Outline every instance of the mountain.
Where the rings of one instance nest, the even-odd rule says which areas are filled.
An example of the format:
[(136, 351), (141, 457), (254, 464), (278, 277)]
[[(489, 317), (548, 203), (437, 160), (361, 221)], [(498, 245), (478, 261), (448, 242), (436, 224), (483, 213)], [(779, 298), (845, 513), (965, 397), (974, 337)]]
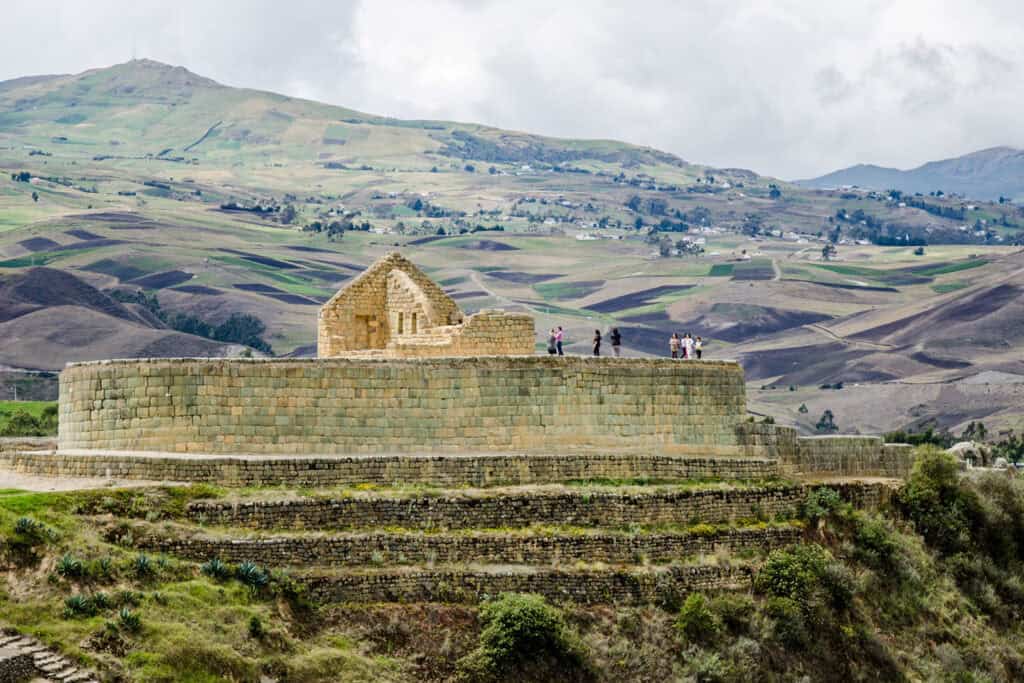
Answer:
[(951, 159), (929, 162), (913, 169), (907, 170), (860, 164), (843, 169), (813, 179), (794, 181), (804, 187), (826, 189), (854, 186), (878, 190), (897, 189), (904, 192), (926, 194), (940, 190), (946, 193), (955, 193), (972, 199), (996, 200), (1000, 197), (1024, 200), (1024, 150), (1007, 147), (994, 147)]
[[(59, 369), (65, 362), (115, 356), (225, 355), (242, 349), (210, 338), (241, 340), (283, 356), (314, 355), (317, 307), (388, 250), (399, 249), (438, 281), (468, 313), (495, 307), (531, 313), (539, 331), (563, 325), (570, 353), (587, 353), (594, 328), (620, 327), (628, 355), (663, 355), (672, 331), (703, 336), (709, 358), (739, 358), (747, 369), (754, 408), (810, 432), (824, 408), (832, 409), (844, 429), (886, 430), (928, 418), (955, 428), (968, 418), (1011, 426), (1024, 371), (1019, 362), (1021, 269), (1024, 218), (1015, 205), (980, 201), (970, 210), (957, 198), (931, 196), (897, 203), (884, 193), (811, 189), (744, 170), (705, 167), (664, 151), (617, 141), (561, 139), (464, 122), (400, 120), (262, 91), (231, 87), (184, 69), (146, 59), (76, 74), (35, 76), (0, 83), (0, 340), (0, 372)], [(837, 241), (834, 259), (824, 262), (821, 249), (830, 236)], [(977, 393), (995, 377), (1003, 389)]]

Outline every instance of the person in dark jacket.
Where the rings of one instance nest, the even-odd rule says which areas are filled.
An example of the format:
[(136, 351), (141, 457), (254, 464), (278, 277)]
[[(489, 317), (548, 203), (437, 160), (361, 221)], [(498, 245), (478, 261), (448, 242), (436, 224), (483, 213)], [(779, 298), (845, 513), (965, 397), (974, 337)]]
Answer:
[(621, 335), (617, 327), (612, 327), (610, 334), (610, 340), (613, 352), (613, 356), (620, 357), (621, 349)]
[(557, 353), (556, 340), (556, 333), (554, 328), (552, 328), (549, 333), (547, 349), (549, 355), (554, 355)]
[(593, 356), (600, 356), (600, 349), (602, 337), (600, 330), (595, 330), (593, 341)]

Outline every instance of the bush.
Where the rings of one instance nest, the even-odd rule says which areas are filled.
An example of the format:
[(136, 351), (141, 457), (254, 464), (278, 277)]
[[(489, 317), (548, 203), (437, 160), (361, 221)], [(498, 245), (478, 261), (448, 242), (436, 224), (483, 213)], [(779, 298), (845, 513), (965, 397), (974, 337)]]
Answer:
[(874, 517), (859, 516), (854, 534), (854, 558), (858, 561), (873, 569), (890, 571), (896, 568), (896, 560), (899, 549), (899, 545), (887, 523), (880, 518)]
[(775, 597), (784, 597), (795, 601), (804, 606), (809, 604), (812, 591), (818, 583), (830, 559), (829, 555), (825, 549), (816, 544), (799, 544), (772, 551), (756, 576), (755, 587), (758, 591)]
[(947, 555), (968, 549), (971, 544), (971, 521), (980, 516), (980, 506), (976, 493), (960, 485), (959, 478), (959, 464), (953, 455), (931, 445), (917, 448), (913, 469), (905, 486), (900, 490), (899, 499), (905, 513), (928, 544)]
[(257, 615), (252, 615), (248, 623), (248, 632), (250, 637), (256, 639), (262, 638), (265, 634), (265, 630), (261, 621)]
[(531, 594), (510, 594), (506, 593), (482, 605), (479, 612), (483, 628), (480, 634), (477, 648), (457, 662), (462, 680), (508, 680), (518, 678), (526, 680), (587, 680), (591, 677), (582, 644), (568, 626), (559, 610), (548, 604), (542, 596)]
[(810, 491), (801, 506), (801, 516), (813, 523), (828, 517), (838, 510), (843, 506), (843, 502), (838, 492), (832, 488), (822, 487)]
[(807, 631), (803, 612), (799, 603), (789, 598), (781, 597), (770, 597), (766, 605), (766, 613), (772, 620), (772, 629), (774, 637), (785, 645), (792, 647), (802, 647), (807, 640)]
[(686, 640), (698, 643), (712, 643), (721, 630), (721, 624), (717, 616), (709, 607), (707, 601), (701, 593), (691, 593), (684, 602), (676, 621), (676, 629)]
[(749, 595), (730, 593), (724, 593), (712, 599), (710, 607), (724, 627), (734, 634), (741, 634), (749, 631), (750, 617), (754, 612), (755, 607), (754, 602)]

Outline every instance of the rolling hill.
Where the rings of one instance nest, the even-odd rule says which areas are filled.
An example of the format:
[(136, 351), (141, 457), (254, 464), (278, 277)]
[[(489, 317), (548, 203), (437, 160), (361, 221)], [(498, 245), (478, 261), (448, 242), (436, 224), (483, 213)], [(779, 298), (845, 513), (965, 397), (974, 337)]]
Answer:
[[(55, 370), (70, 361), (113, 356), (234, 354), (243, 350), (200, 335), (240, 314), (260, 319), (276, 355), (314, 354), (316, 307), (376, 258), (398, 247), (445, 287), (467, 312), (496, 306), (533, 314), (540, 332), (556, 324), (566, 327), (570, 351), (585, 353), (594, 328), (621, 327), (629, 354), (664, 354), (672, 330), (702, 335), (710, 357), (740, 358), (747, 368), (754, 408), (809, 430), (823, 407), (833, 408), (843, 428), (877, 431), (931, 419), (952, 427), (983, 413), (1000, 426), (1013, 424), (1021, 340), (1018, 319), (1023, 215), (1013, 203), (978, 202), (972, 209), (947, 196), (900, 202), (881, 192), (805, 188), (742, 169), (717, 169), (688, 162), (672, 154), (621, 142), (558, 139), (467, 123), (399, 120), (265, 92), (229, 87), (177, 67), (141, 60), (78, 74), (30, 77), (0, 83), (0, 333), (0, 367)], [(677, 240), (699, 241), (702, 255), (674, 255)], [(822, 245), (829, 238), (838, 243), (835, 259), (822, 261)], [(951, 386), (973, 394), (946, 401)]]
[(932, 193), (940, 190), (947, 194), (955, 193), (970, 199), (996, 200), (1000, 197), (1015, 199), (1024, 198), (1024, 150), (1007, 147), (994, 147), (954, 158), (929, 162), (913, 169), (903, 170), (872, 165), (859, 164), (812, 179), (796, 181), (799, 185), (811, 188), (827, 189), (854, 186), (879, 190), (897, 189), (907, 193)]

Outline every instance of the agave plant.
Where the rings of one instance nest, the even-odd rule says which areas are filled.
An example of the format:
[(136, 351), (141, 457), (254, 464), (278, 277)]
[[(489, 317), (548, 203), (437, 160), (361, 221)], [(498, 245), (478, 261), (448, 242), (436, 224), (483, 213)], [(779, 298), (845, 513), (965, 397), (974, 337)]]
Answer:
[(81, 560), (80, 560), (69, 553), (62, 556), (58, 561), (55, 568), (57, 573), (66, 578), (74, 578), (81, 577), (84, 572), (84, 566)]
[(128, 632), (135, 633), (141, 629), (141, 620), (139, 616), (128, 607), (124, 607), (119, 611), (118, 618), (118, 625), (124, 630)]
[(218, 558), (212, 558), (201, 565), (201, 572), (205, 575), (216, 580), (221, 581), (225, 580), (230, 577), (231, 572), (229, 567)]
[(91, 616), (95, 614), (97, 609), (94, 601), (87, 596), (82, 594), (75, 594), (65, 599), (65, 605), (64, 614), (65, 618), (72, 618), (82, 616)]
[(153, 564), (149, 557), (143, 553), (136, 557), (133, 563), (135, 573), (139, 578), (151, 576), (155, 572)]
[(267, 572), (251, 561), (244, 561), (238, 566), (236, 574), (240, 581), (254, 591), (258, 590), (267, 585), (269, 581), (269, 577)]

